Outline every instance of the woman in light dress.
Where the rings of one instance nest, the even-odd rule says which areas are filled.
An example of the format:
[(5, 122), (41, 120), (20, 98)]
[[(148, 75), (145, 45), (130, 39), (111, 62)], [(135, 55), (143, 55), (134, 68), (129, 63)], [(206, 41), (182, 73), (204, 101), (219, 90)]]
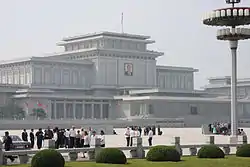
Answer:
[[(84, 144), (83, 142), (83, 147), (85, 148), (89, 148), (90, 146), (90, 139), (89, 135), (87, 131), (84, 131), (82, 136), (83, 140)], [(83, 157), (81, 158), (85, 158), (85, 153), (87, 152), (83, 152)]]
[(99, 138), (100, 138), (100, 147), (105, 147), (105, 134), (103, 130), (101, 130)]

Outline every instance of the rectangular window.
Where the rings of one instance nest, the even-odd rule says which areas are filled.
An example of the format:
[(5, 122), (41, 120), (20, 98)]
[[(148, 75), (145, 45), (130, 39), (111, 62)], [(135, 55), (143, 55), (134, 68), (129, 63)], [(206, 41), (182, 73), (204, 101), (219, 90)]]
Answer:
[(109, 117), (109, 104), (103, 104), (103, 117), (104, 119), (108, 119)]
[(191, 115), (198, 115), (198, 110), (197, 106), (190, 106), (190, 111)]
[(2, 83), (5, 84), (7, 83), (7, 75), (5, 71), (3, 72), (2, 73)]
[(13, 75), (12, 71), (9, 71), (8, 74), (8, 84), (13, 84)]
[(14, 84), (19, 84), (19, 76), (18, 71), (14, 71)]
[(152, 104), (149, 104), (148, 107), (148, 114), (150, 115), (154, 114), (154, 109)]

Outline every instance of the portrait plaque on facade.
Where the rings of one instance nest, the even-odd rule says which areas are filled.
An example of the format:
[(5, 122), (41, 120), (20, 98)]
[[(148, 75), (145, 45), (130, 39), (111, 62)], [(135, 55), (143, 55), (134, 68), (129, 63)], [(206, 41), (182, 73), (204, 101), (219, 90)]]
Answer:
[(131, 63), (124, 63), (124, 75), (129, 76), (133, 76), (133, 64)]

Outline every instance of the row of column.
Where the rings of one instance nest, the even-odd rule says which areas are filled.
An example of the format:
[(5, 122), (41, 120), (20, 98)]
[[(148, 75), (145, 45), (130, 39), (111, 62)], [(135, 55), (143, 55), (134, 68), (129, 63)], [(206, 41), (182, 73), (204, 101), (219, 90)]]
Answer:
[(62, 102), (52, 101), (51, 104), (51, 112), (49, 117), (52, 119), (105, 119), (109, 118), (109, 116), (110, 104), (106, 102), (68, 102), (66, 101)]

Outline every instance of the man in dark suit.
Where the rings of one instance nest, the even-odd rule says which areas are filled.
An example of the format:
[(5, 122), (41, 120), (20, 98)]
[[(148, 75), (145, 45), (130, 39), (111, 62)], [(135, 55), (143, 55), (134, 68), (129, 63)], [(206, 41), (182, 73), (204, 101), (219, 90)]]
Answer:
[(38, 128), (40, 129), (36, 132), (37, 142), (37, 148), (40, 149), (41, 149), (43, 140), (44, 140), (44, 136), (41, 128)]
[(24, 141), (28, 141), (28, 132), (27, 134), (26, 129), (24, 129), (22, 133), (22, 140)]
[(35, 141), (34, 129), (31, 129), (31, 131), (29, 135), (30, 136), (31, 148), (34, 148), (34, 139)]
[[(10, 151), (13, 146), (12, 139), (9, 135), (9, 133), (7, 130), (5, 133), (5, 137), (3, 142), (5, 151)], [(16, 159), (12, 156), (7, 156), (7, 158), (9, 158), (12, 162)]]

